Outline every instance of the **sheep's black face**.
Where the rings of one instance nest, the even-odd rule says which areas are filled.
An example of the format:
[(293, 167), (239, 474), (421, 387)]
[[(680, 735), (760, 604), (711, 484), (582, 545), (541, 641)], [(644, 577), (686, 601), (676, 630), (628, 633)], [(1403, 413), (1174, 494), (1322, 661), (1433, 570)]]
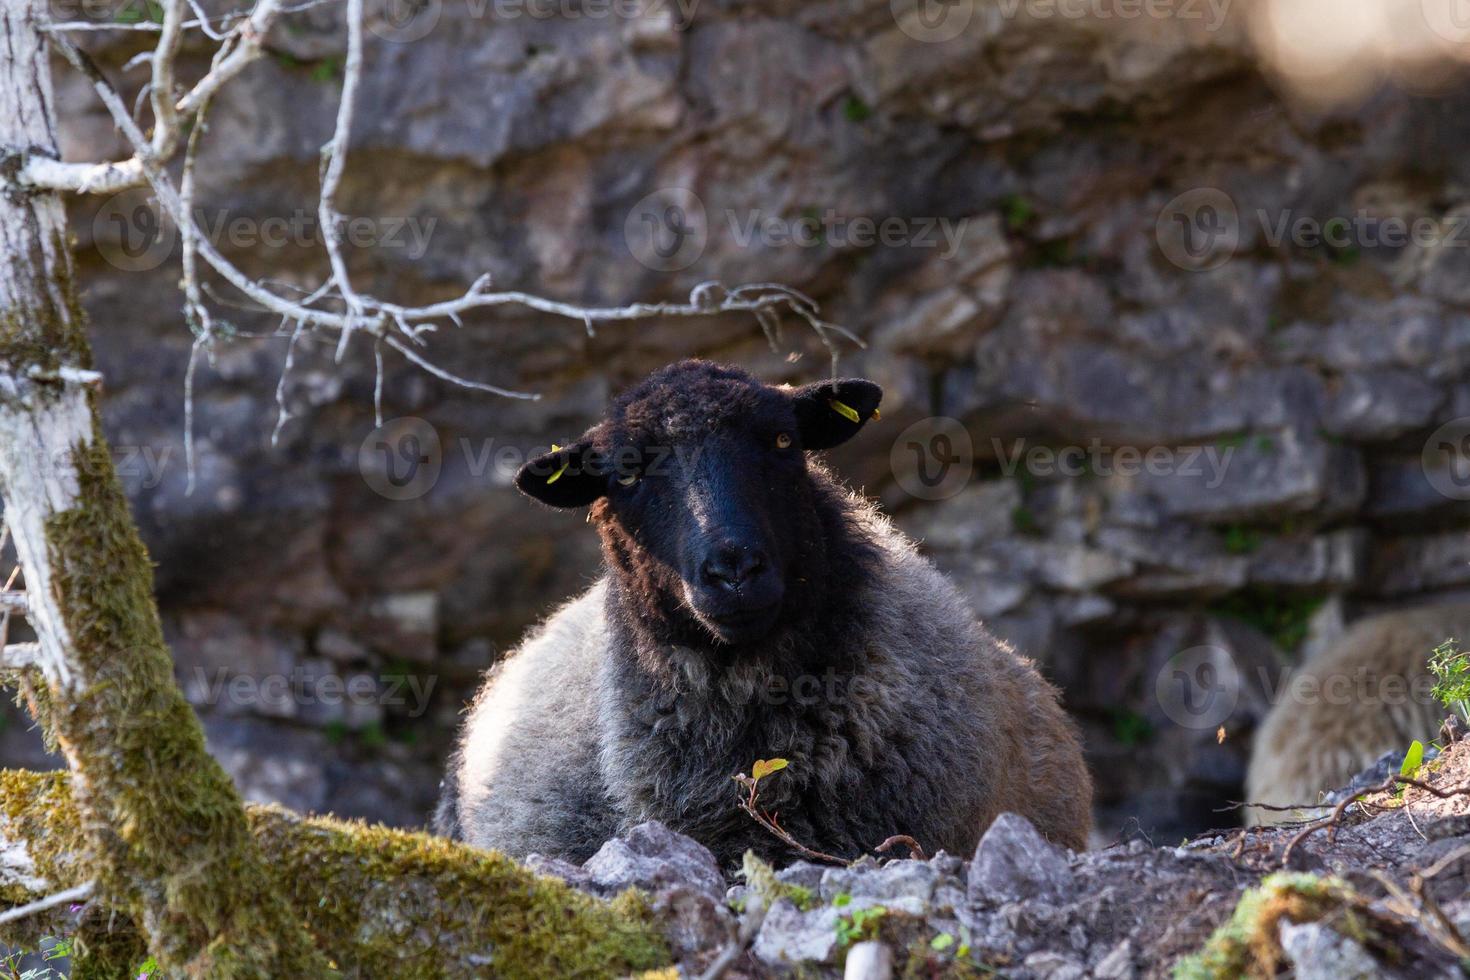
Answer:
[(518, 487), (541, 501), (564, 507), (591, 505), (611, 559), (635, 579), (638, 591), (657, 597), (661, 615), (691, 617), (717, 642), (734, 646), (759, 640), (781, 621), (787, 592), (805, 572), (798, 561), (820, 532), (812, 507), (812, 487), (804, 452), (830, 448), (850, 438), (876, 411), (882, 391), (868, 381), (823, 382), (796, 389), (768, 386), (743, 371), (691, 360), (660, 370), (614, 403), (608, 418), (576, 443), (528, 463), (517, 476)]

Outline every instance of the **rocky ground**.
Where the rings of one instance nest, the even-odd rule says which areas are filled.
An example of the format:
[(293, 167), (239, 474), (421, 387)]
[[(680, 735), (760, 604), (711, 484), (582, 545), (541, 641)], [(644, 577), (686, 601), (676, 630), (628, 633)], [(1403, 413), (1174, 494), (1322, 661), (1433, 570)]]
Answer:
[(728, 879), (702, 845), (652, 822), (608, 843), (582, 867), (535, 857), (531, 866), (604, 897), (634, 885), (649, 891), (680, 957), (680, 976), (708, 976), (715, 963), (729, 977), (844, 977), (848, 980), (995, 975), (1039, 980), (1164, 977), (1195, 978), (1294, 975), (1298, 980), (1463, 977), (1470, 944), (1470, 741), (1461, 740), (1412, 776), (1420, 784), (1359, 794), (1339, 815), (1257, 831), (1208, 834), (1174, 846), (1137, 840), (1077, 855), (1049, 845), (1025, 819), (1005, 814), (986, 833), (974, 854), (860, 861), (844, 868), (798, 862), (775, 871), (754, 861)]

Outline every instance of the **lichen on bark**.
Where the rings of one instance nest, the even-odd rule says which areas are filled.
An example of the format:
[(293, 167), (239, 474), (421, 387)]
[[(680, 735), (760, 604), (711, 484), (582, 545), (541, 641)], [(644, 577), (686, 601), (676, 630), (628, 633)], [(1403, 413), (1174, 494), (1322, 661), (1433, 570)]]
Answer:
[[(305, 818), (274, 806), (248, 806), (249, 828), (292, 918), (303, 925), (334, 971), (350, 977), (420, 978), (483, 975), (510, 977), (600, 977), (628, 975), (670, 964), (670, 953), (640, 892), (629, 892), (609, 904), (583, 895), (559, 880), (537, 876), (507, 857), (426, 835), (326, 818)], [(81, 822), (67, 775), (0, 771), (0, 846), (22, 845), (53, 888), (67, 887), (87, 875)], [(27, 941), (29, 933), (0, 931), (0, 941)], [(117, 925), (125, 937), (132, 924), (124, 914)]]

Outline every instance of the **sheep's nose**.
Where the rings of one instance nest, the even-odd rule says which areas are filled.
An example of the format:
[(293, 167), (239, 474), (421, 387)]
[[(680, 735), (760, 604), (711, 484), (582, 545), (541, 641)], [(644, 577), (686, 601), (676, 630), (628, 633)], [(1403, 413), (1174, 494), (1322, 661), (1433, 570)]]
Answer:
[(711, 585), (733, 590), (738, 588), (758, 575), (766, 566), (766, 556), (759, 550), (730, 543), (726, 543), (715, 548), (702, 564), (702, 572), (705, 582)]

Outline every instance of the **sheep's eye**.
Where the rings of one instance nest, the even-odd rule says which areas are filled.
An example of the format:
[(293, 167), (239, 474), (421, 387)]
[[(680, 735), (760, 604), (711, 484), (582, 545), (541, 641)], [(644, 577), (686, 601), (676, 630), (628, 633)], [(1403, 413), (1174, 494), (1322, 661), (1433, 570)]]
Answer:
[(622, 486), (626, 487), (630, 487), (636, 484), (640, 480), (640, 476), (637, 472), (624, 475), (617, 478), (617, 482)]
[(776, 445), (778, 449), (787, 449), (791, 447), (792, 443), (792, 438), (789, 433), (783, 432), (777, 435), (776, 440)]

